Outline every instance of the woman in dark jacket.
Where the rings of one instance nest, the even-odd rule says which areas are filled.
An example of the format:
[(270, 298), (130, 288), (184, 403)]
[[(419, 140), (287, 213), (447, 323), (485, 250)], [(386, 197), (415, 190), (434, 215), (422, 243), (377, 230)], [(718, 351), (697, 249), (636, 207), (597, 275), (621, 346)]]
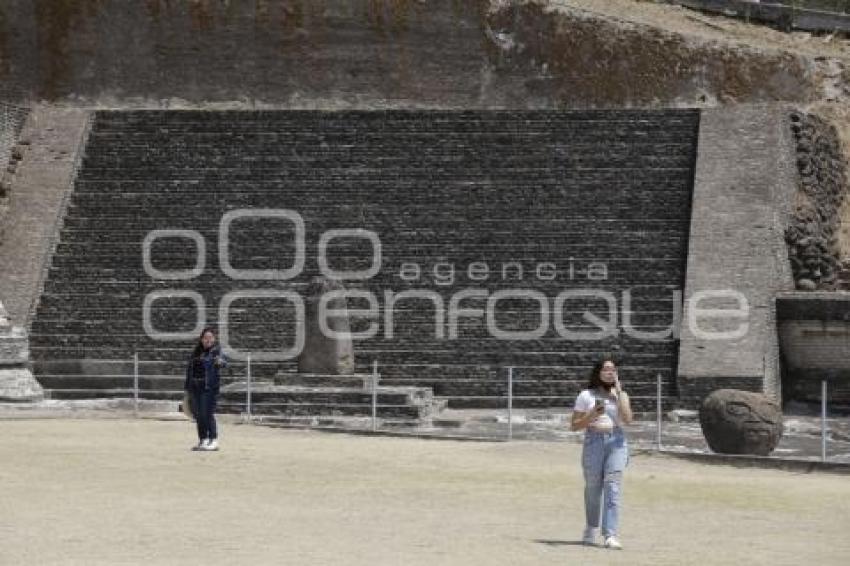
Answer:
[(217, 397), (220, 387), (220, 369), (227, 366), (227, 359), (216, 342), (216, 337), (212, 328), (205, 328), (202, 332), (189, 360), (187, 367), (184, 388), (191, 396), (191, 408), (197, 424), (199, 443), (192, 450), (214, 451), (218, 450), (217, 431), (215, 416)]

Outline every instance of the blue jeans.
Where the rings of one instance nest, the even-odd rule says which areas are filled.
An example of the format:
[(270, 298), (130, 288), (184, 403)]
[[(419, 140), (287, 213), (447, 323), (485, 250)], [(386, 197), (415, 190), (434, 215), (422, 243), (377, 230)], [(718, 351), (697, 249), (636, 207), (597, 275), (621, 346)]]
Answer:
[(603, 508), (601, 527), (603, 536), (615, 536), (617, 532), (621, 502), (622, 478), (623, 472), (628, 462), (628, 447), (622, 428), (616, 428), (610, 433), (603, 433), (589, 430), (585, 433), (582, 456), (582, 464), (585, 481), (585, 497), (586, 527), (597, 529), (600, 525), (600, 513)]
[(191, 391), (192, 399), (192, 410), (196, 421), (198, 437), (200, 441), (217, 438), (217, 427), (215, 417), (215, 412), (217, 401), (217, 393), (213, 391), (200, 389), (194, 389)]

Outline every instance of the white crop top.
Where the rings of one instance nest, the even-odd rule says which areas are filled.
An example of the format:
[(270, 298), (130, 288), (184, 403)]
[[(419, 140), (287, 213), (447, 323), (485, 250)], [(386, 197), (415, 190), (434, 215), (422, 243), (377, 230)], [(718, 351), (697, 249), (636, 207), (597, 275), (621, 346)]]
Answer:
[(605, 412), (592, 421), (589, 426), (594, 429), (601, 430), (611, 430), (615, 427), (621, 426), (619, 418), (619, 409), (616, 401), (607, 395), (601, 395), (595, 390), (589, 390), (585, 389), (579, 394), (574, 405), (574, 410), (587, 413), (593, 410), (597, 398), (603, 399), (605, 403)]

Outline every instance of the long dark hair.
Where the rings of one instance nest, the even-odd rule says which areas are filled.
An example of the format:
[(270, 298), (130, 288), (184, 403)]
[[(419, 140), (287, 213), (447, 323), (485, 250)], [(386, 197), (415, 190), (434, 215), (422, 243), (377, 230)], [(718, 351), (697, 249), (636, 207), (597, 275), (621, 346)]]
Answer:
[(203, 338), (206, 333), (211, 333), (215, 337), (216, 335), (214, 327), (205, 327), (201, 332), (194, 348), (192, 356), (195, 358), (199, 358), (203, 354), (204, 350), (203, 342)]
[(606, 355), (597, 360), (597, 361), (592, 368), (589, 375), (588, 389), (595, 389), (600, 387), (610, 391), (614, 384), (607, 384), (601, 380), (600, 373), (606, 362), (610, 362), (617, 366), (619, 361), (612, 355)]

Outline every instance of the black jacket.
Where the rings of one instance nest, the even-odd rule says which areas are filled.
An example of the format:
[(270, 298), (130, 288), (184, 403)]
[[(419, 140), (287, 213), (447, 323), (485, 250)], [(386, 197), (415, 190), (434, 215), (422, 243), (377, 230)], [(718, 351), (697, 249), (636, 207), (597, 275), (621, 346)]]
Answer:
[(188, 391), (195, 390), (202, 390), (218, 392), (220, 387), (220, 370), (227, 366), (228, 360), (226, 356), (222, 353), (219, 346), (215, 345), (208, 351), (203, 351), (197, 359), (192, 354), (187, 362), (186, 375), (184, 383), (184, 390)]

